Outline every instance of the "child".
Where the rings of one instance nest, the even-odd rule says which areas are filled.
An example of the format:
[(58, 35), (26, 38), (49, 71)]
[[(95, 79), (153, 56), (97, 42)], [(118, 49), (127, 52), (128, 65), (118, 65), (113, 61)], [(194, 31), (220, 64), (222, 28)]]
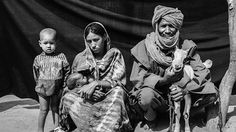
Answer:
[(69, 76), (67, 80), (67, 86), (69, 90), (71, 90), (78, 87), (82, 87), (84, 85), (88, 83), (87, 77), (82, 75), (81, 73), (73, 73), (70, 75)]
[[(78, 92), (79, 94), (80, 89), (85, 85), (90, 83), (94, 81), (94, 77), (93, 79), (92, 76), (85, 76), (81, 73), (80, 73), (76, 72), (78, 73), (73, 73), (70, 75), (69, 75), (66, 83), (69, 90), (73, 90), (77, 93)], [(96, 87), (95, 90), (95, 94), (99, 94), (100, 96), (105, 95), (105, 94), (101, 87)], [(95, 98), (97, 97), (92, 97), (93, 102), (94, 101), (99, 101)], [(80, 96), (82, 97), (81, 94)]]
[(90, 83), (90, 82), (94, 81), (94, 79), (90, 77), (83, 76), (83, 74), (79, 73), (72, 73), (72, 74), (68, 76), (67, 82), (67, 86), (69, 90), (71, 90), (75, 88), (79, 88), (86, 84)]
[(33, 68), (34, 78), (36, 82), (35, 92), (36, 91), (37, 92), (39, 99), (40, 106), (40, 110), (38, 120), (38, 132), (44, 132), (44, 130), (45, 120), (49, 110), (49, 106), (51, 107), (53, 118), (53, 122), (55, 126), (55, 130), (58, 126), (59, 118), (58, 114), (58, 110), (60, 99), (60, 95), (61, 91), (65, 85), (65, 80), (67, 77), (70, 71), (70, 67), (68, 62), (64, 54), (56, 52), (56, 31), (50, 28), (46, 28), (42, 30), (41, 31), (39, 35), (40, 39), (39, 41), (39, 45), (42, 49), (42, 53), (37, 56), (36, 57), (33, 64)]

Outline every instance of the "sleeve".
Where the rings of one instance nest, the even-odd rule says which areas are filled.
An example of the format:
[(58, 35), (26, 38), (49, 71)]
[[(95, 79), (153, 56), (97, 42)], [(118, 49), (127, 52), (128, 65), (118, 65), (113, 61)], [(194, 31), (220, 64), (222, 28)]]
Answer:
[(74, 59), (71, 67), (71, 73), (72, 73), (76, 72), (76, 68), (78, 64), (78, 60), (77, 62), (78, 58), (78, 54)]
[(145, 87), (155, 88), (155, 86), (161, 86), (161, 84), (159, 83), (162, 78), (162, 77), (153, 73), (149, 73), (147, 69), (138, 62), (134, 61), (130, 77), (130, 81), (134, 84), (134, 87), (139, 89)]
[(186, 85), (186, 88), (190, 91), (201, 91), (204, 87), (205, 83), (209, 81), (210, 80), (211, 80), (210, 72), (209, 69), (206, 68), (202, 62), (200, 58), (199, 54), (195, 54), (191, 59), (189, 62), (190, 66), (192, 67), (194, 72), (194, 76), (192, 80)]
[(111, 87), (115, 87), (116, 85), (125, 86), (126, 84), (126, 69), (124, 59), (122, 53), (117, 49), (111, 49), (114, 50), (114, 54), (116, 54), (113, 56), (116, 56), (115, 59), (114, 63), (111, 65), (113, 65), (110, 71), (103, 80), (108, 81), (111, 85)]
[(36, 83), (38, 81), (39, 73), (39, 68), (38, 64), (37, 57), (34, 59), (33, 66), (33, 76)]
[(70, 73), (70, 66), (65, 55), (62, 56), (64, 56), (63, 59), (64, 57), (63, 62), (63, 87), (66, 87), (66, 81)]

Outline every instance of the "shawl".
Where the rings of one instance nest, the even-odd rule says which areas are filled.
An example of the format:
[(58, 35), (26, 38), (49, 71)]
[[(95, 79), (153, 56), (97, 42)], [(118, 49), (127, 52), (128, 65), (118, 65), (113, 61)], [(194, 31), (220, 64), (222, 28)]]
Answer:
[(86, 41), (85, 35), (84, 33), (85, 50), (78, 54), (75, 58), (72, 67), (72, 73), (76, 72), (80, 72), (87, 71), (86, 73), (90, 73), (90, 75), (83, 75), (86, 76), (91, 76), (96, 80), (105, 80), (109, 82), (114, 86), (118, 84), (123, 85), (127, 84), (126, 83), (125, 66), (125, 65), (123, 57), (120, 51), (116, 48), (110, 48), (110, 38), (105, 28), (101, 23), (97, 22), (92, 22), (86, 26), (84, 31), (86, 30), (88, 26), (94, 23), (96, 23), (103, 27), (105, 31), (105, 37), (106, 41), (104, 41), (106, 45), (106, 52), (102, 59), (98, 61), (96, 61), (94, 56)]

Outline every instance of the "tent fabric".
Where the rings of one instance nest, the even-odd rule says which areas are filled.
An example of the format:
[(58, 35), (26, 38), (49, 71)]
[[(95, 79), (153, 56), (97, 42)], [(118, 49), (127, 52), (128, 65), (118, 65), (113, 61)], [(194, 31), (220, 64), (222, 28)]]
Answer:
[[(196, 0), (162, 0), (158, 1), (150, 0), (98, 0), (0, 0), (0, 11), (1, 15), (0, 28), (1, 51), (0, 53), (2, 60), (0, 67), (0, 81), (2, 85), (0, 89), (0, 93), (4, 94), (10, 92), (12, 92), (21, 97), (26, 97), (37, 98), (36, 94), (34, 90), (35, 83), (33, 79), (32, 66), (34, 57), (42, 51), (38, 45), (39, 33), (43, 28), (50, 27), (56, 29), (59, 35), (58, 46), (58, 50), (64, 53), (71, 64), (76, 54), (80, 52), (85, 48), (83, 42), (83, 30), (87, 24), (93, 21), (98, 21), (104, 24), (107, 28), (112, 41), (112, 45), (120, 49), (124, 55), (126, 64), (128, 79), (132, 66), (132, 58), (130, 54), (130, 49), (141, 40), (145, 38), (146, 34), (152, 31), (151, 21), (154, 9), (157, 4), (179, 8), (184, 13), (184, 24), (180, 32), (182, 38), (193, 40), (199, 47), (198, 51), (204, 60), (209, 59), (213, 59), (213, 67), (211, 68), (212, 76), (214, 82), (219, 82), (223, 76), (228, 66), (229, 60), (229, 50), (227, 0), (223, 0)], [(132, 87), (129, 82), (127, 87)]]

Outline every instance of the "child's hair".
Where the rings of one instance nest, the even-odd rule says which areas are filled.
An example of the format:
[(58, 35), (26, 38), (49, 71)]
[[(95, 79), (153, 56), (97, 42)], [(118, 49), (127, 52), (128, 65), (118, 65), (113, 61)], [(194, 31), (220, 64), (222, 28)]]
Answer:
[(55, 41), (56, 39), (57, 34), (56, 30), (55, 30), (51, 28), (46, 28), (42, 30), (41, 30), (39, 34), (40, 41), (42, 39), (43, 35), (47, 34), (50, 35), (54, 36)]
[(69, 76), (66, 83), (68, 88), (69, 89), (73, 89), (77, 86), (81, 86), (87, 83), (88, 80), (85, 78), (87, 77), (85, 77), (80, 73), (73, 73), (70, 75)]

